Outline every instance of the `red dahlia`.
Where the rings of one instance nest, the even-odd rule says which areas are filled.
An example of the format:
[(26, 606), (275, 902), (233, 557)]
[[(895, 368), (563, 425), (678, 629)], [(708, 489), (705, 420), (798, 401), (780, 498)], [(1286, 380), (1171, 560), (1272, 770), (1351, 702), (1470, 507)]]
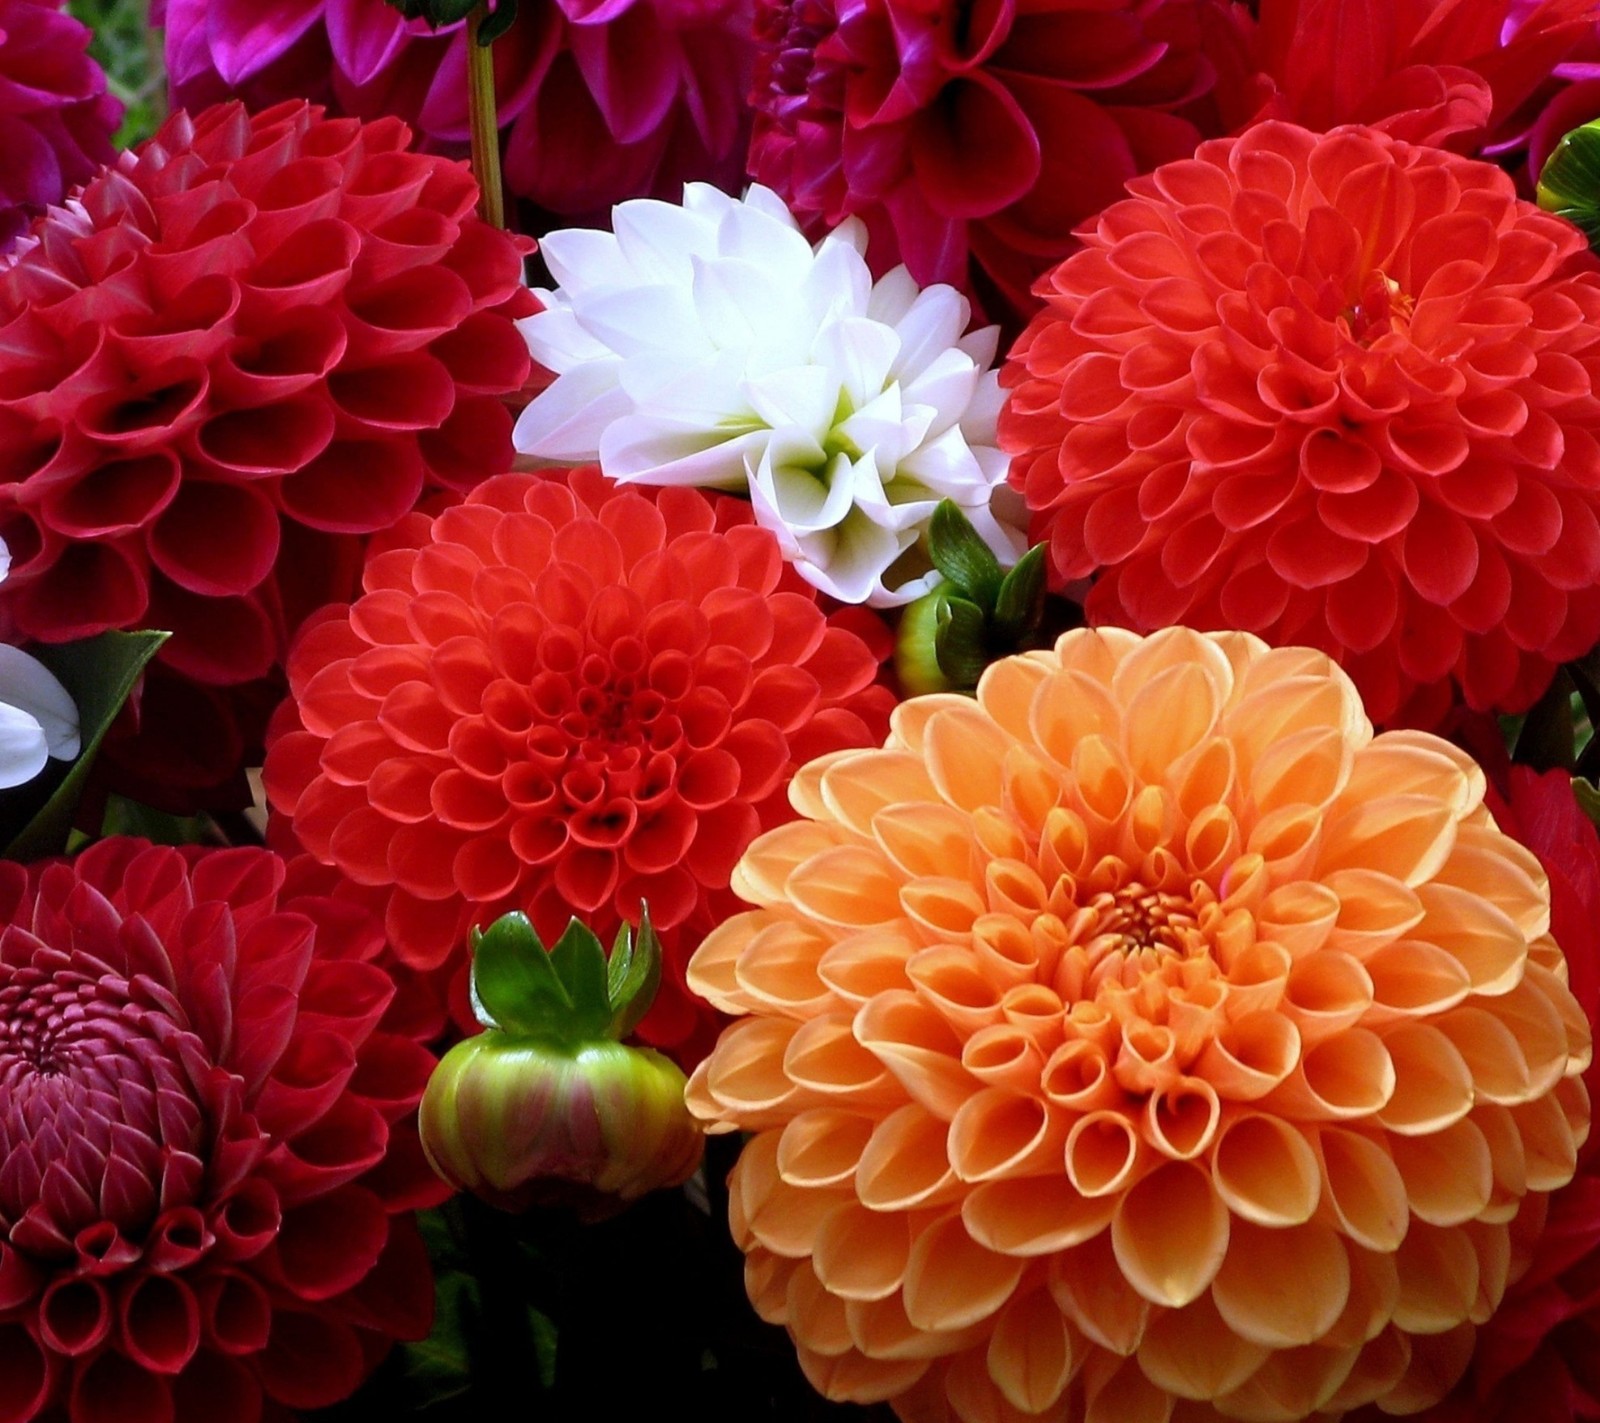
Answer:
[(879, 661), (862, 637), (828, 618), (743, 503), (686, 489), (618, 490), (589, 467), (561, 481), (526, 474), (496, 477), (432, 520), (415, 517), (365, 568), (365, 596), (310, 623), (289, 656), (292, 695), (270, 732), (265, 776), (271, 805), (302, 845), (357, 883), (388, 890), (387, 932), (404, 961), (425, 967), (465, 953), (466, 929), (520, 908), (550, 944), (576, 913), (606, 942), (647, 903), (663, 944), (666, 979), (640, 1034), (695, 1059), (710, 1045), (712, 1016), (683, 986), (683, 967), (702, 937), (739, 905), (728, 887), (731, 868), (756, 833), (792, 816), (784, 792), (794, 766), (826, 752), (880, 742), (893, 697), (874, 682)]
[(432, 1066), (426, 1050), (381, 1026), (395, 986), (372, 960), (382, 946), (376, 923), (348, 906), (287, 890), (285, 863), (266, 850), (181, 850), (120, 838), (99, 843), (68, 864), (0, 865), (0, 1285), (0, 1412), (16, 1423), (42, 1416), (144, 1423), (258, 1419), (265, 1400), (292, 1409), (322, 1407), (351, 1393), (396, 1337), (419, 1338), (428, 1328), (433, 1293), (425, 1250), (406, 1210), (439, 1194), (417, 1176), (413, 1113)]
[[(406, 152), (410, 132), (397, 121), (329, 120), (302, 102), (250, 115), (238, 104), (172, 118), (154, 138), (91, 180), (75, 203), (51, 211), (0, 282), (0, 529), (16, 560), (0, 595), (0, 626), (8, 638), (56, 642), (139, 625), (173, 629), (160, 663), (187, 684), (237, 689), (271, 675), (305, 612), (353, 590), (358, 537), (395, 524), (429, 483), (463, 488), (509, 465), (512, 453), (505, 397), (522, 387), (530, 362), (512, 319), (528, 310), (517, 242), (473, 216), (477, 188), (464, 164)], [(259, 741), (259, 721), (242, 738)]]
[(1047, 305), (1019, 340), (1001, 382), (1011, 388), (999, 433), (1061, 580), (1099, 574), (1086, 603), (1091, 621), (1148, 629), (1173, 624), (1250, 630), (1279, 645), (1310, 644), (1331, 653), (1357, 681), (1373, 720), (1439, 721), (1457, 689), (1472, 709), (1520, 710), (1537, 698), (1557, 665), (1600, 640), (1600, 270), (1575, 229), (1516, 198), (1509, 177), (1492, 166), (1355, 127), (1320, 136), (1276, 121), (1201, 147), (1194, 158), (1159, 168), (1082, 233), (1086, 245), (1039, 284)]

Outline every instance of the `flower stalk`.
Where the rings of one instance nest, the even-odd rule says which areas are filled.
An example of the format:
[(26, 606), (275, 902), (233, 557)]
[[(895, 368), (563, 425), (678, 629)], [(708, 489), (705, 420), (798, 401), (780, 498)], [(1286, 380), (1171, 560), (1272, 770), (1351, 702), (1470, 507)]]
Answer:
[(480, 214), (486, 222), (502, 230), (506, 227), (499, 144), (499, 126), (495, 88), (495, 76), (492, 46), (497, 30), (484, 33), (485, 20), (491, 16), (485, 3), (473, 9), (468, 16), (469, 111), (471, 130), (471, 164), (480, 188)]

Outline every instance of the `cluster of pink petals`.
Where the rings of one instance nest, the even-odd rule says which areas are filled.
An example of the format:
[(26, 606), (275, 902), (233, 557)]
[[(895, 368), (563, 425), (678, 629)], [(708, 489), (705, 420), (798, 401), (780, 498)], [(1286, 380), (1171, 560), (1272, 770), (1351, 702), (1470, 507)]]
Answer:
[(0, 251), (10, 244), (31, 220), (113, 156), (112, 139), (122, 113), (122, 105), (106, 92), (106, 76), (86, 52), (91, 32), (63, 11), (64, 0), (8, 0), (0, 9)]
[[(521, 244), (476, 217), (477, 188), (465, 164), (407, 151), (410, 134), (399, 120), (330, 119), (301, 101), (250, 116), (239, 103), (171, 119), (154, 138), (93, 178), (72, 206), (55, 209), (0, 277), (0, 523), (15, 564), (0, 593), (0, 621), (8, 637), (55, 643), (134, 626), (172, 630), (160, 660), (176, 684), (222, 690), (190, 697), (185, 738), (241, 751), (260, 737), (266, 711), (248, 689), (275, 673), (293, 630), (308, 612), (354, 587), (363, 536), (395, 524), (430, 486), (468, 487), (511, 463), (509, 396), (522, 388), (531, 362), (513, 321), (535, 307), (522, 283)], [(211, 755), (188, 767), (147, 767), (182, 782), (231, 757)]]
[(1099, 575), (1086, 600), (1090, 620), (1150, 629), (1170, 624), (1252, 630), (1277, 644), (1308, 643), (1333, 654), (1356, 680), (1373, 720), (1437, 724), (1460, 694), (1471, 709), (1523, 710), (1542, 692), (1558, 663), (1588, 652), (1600, 634), (1600, 276), (1578, 230), (1516, 198), (1509, 178), (1493, 166), (1354, 126), (1321, 136), (1271, 121), (1139, 180), (1084, 233), (1086, 246), (1041, 284), (1048, 304), (1017, 344), (1001, 381), (1012, 389), (999, 432), (1060, 579)]
[[(739, 184), (747, 124), (744, 99), (751, 69), (750, 0), (524, 0), (512, 29), (495, 43), (499, 113), (506, 129), (505, 174), (509, 189), (545, 210), (570, 217), (603, 214), (616, 202), (634, 196), (676, 197), (689, 179)], [(357, 116), (395, 115), (409, 122), (426, 148), (464, 152), (469, 135), (466, 32), (462, 23), (433, 32), (423, 20), (408, 21), (384, 0), (282, 0), (265, 8), (256, 0), (165, 0), (155, 19), (165, 25), (167, 62), (175, 99), (192, 107), (236, 95), (257, 106), (305, 95)]]
[(397, 1338), (420, 1338), (432, 1317), (432, 1288), (426, 1252), (408, 1212), (443, 1195), (422, 1162), (413, 1115), (433, 1060), (388, 1014), (397, 986), (374, 961), (384, 946), (376, 920), (323, 894), (314, 879), (259, 848), (205, 852), (111, 838), (64, 864), (0, 864), (0, 1396), (5, 1419), (192, 1423), (322, 1407), (350, 1394)]
[(972, 291), (996, 318), (1032, 311), (1029, 289), (1038, 274), (1073, 248), (1072, 229), (1121, 194), (1125, 180), (1192, 151), (1201, 138), (1226, 131), (1250, 112), (1247, 11), (1230, 0), (1154, 0), (1154, 4), (1074, 0), (1047, 6), (1012, 0), (970, 6), (950, 0), (760, 0), (751, 175), (783, 196), (802, 219), (829, 226), (853, 214), (868, 223), (872, 259), (882, 271), (903, 260), (920, 283), (946, 282)]

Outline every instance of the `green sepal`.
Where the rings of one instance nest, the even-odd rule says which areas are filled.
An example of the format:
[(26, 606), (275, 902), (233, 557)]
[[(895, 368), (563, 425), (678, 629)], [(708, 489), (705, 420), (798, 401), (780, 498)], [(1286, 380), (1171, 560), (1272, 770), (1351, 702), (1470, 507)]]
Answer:
[(397, 9), (406, 19), (422, 19), (435, 29), (459, 22), (467, 17), (484, 0), (387, 0), (391, 7)]
[(1572, 781), (1575, 798), (1580, 809), (1596, 826), (1600, 828), (1600, 789), (1586, 779), (1576, 776)]
[(935, 638), (935, 651), (940, 669), (955, 688), (966, 690), (975, 687), (989, 661), (985, 646), (985, 617), (982, 608), (962, 597), (952, 596), (941, 605), (938, 614), (938, 628)]
[(499, 917), (487, 930), (473, 929), (470, 936), (472, 955), (471, 990), (474, 1013), (485, 1027), (523, 1035), (550, 1036), (550, 1024), (561, 1024), (572, 1011), (571, 999), (542, 943), (526, 915), (516, 911)]
[(0, 814), (9, 838), (3, 857), (24, 862), (65, 852), (76, 811), (94, 761), (108, 729), (131, 694), (143, 670), (170, 634), (164, 631), (108, 632), (85, 640), (33, 649), (33, 655), (60, 681), (79, 711), (80, 754), (41, 806), (27, 801), (28, 786), (0, 794)]
[(945, 498), (936, 506), (929, 527), (928, 551), (931, 561), (952, 587), (952, 591), (977, 605), (981, 614), (993, 608), (1002, 582), (1001, 568), (994, 554), (956, 504)]
[(1537, 185), (1537, 200), (1540, 207), (1571, 222), (1583, 232), (1593, 248), (1600, 244), (1600, 120), (1569, 131), (1555, 146), (1544, 166)]
[(894, 662), (896, 675), (907, 695), (916, 696), (949, 690), (950, 682), (939, 665), (936, 647), (941, 609), (950, 596), (949, 584), (942, 584), (909, 605), (902, 612), (896, 635)]
[(485, 15), (480, 23), (477, 38), (478, 45), (486, 48), (508, 31), (515, 22), (518, 8), (517, 0), (500, 0), (498, 7), (492, 12)]
[(641, 906), (641, 920), (636, 937), (624, 923), (612, 950), (607, 972), (611, 1017), (606, 1035), (619, 1040), (630, 1034), (651, 1006), (660, 983), (662, 968), (661, 945), (649, 917), (648, 906)]
[(993, 616), (994, 635), (1007, 644), (1017, 644), (1037, 630), (1043, 620), (1047, 593), (1047, 575), (1044, 544), (1039, 544), (1030, 549), (1005, 576), (998, 591)]
[(565, 1023), (572, 1039), (587, 1041), (606, 1035), (611, 1017), (605, 953), (597, 936), (574, 917), (550, 951), (550, 961), (566, 991), (572, 1005)]
[(484, 930), (473, 929), (470, 940), (472, 951), (471, 996), (475, 1015), (486, 1028), (521, 1038), (535, 1038), (567, 1048), (622, 1038), (634, 1028), (650, 1007), (661, 978), (661, 947), (645, 908), (636, 938), (625, 924), (608, 959), (595, 933), (574, 917), (556, 943), (547, 951), (524, 913), (507, 913)]

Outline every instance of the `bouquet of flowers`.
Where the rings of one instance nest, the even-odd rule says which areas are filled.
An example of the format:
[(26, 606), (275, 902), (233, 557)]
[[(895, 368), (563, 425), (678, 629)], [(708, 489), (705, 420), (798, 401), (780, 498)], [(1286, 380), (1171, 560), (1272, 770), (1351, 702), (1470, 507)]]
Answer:
[(903, 1423), (1334, 1423), (1600, 1420), (1600, 1162), (1590, 1141), (1600, 944), (1600, 0), (153, 0), (0, 0), (0, 1423), (346, 1420), (621, 1417), (666, 1401), (707, 1419), (898, 1418)]

